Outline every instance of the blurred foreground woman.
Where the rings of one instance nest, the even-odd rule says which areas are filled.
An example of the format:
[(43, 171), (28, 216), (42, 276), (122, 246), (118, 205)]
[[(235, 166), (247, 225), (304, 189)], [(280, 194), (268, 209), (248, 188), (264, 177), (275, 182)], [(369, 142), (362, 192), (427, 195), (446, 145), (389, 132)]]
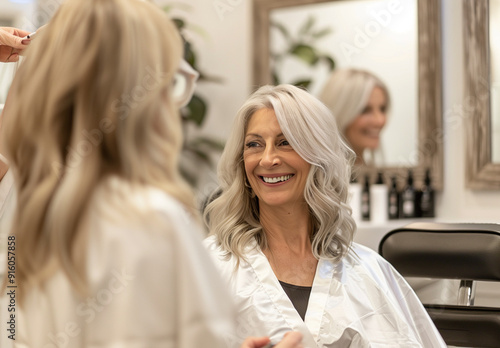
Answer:
[[(201, 243), (192, 194), (180, 177), (177, 168), (182, 133), (178, 109), (182, 101), (173, 95), (174, 76), (181, 63), (181, 40), (174, 25), (162, 11), (149, 2), (137, 0), (67, 0), (51, 22), (31, 45), (11, 89), (3, 120), (1, 140), (16, 183), (17, 203), (8, 239), (15, 248), (15, 272), (8, 285), (15, 285), (16, 306), (14, 332), (16, 347), (148, 347), (224, 347), (235, 320), (233, 309)], [(258, 347), (267, 343), (267, 338), (248, 340), (246, 347)], [(2, 295), (9, 293), (4, 284)]]

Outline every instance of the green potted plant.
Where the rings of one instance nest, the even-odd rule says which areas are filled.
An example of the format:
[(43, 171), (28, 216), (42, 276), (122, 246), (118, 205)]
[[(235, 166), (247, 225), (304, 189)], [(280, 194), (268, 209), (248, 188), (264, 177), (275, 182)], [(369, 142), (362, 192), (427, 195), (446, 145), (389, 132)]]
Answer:
[[(209, 168), (213, 168), (215, 164), (212, 159), (212, 154), (223, 151), (224, 143), (222, 140), (205, 136), (190, 136), (189, 129), (193, 126), (197, 128), (202, 128), (208, 112), (209, 105), (205, 98), (195, 91), (191, 100), (187, 106), (181, 109), (181, 114), (183, 123), (184, 141), (180, 164), (180, 170), (185, 179), (194, 187), (196, 188), (202, 173), (199, 169), (199, 163), (205, 163)], [(172, 19), (176, 25), (184, 41), (184, 58), (195, 70), (199, 72), (199, 82), (221, 83), (223, 81), (218, 77), (212, 76), (203, 71), (199, 66), (198, 61), (198, 56), (190, 41), (186, 39), (185, 31), (194, 28), (185, 19), (178, 16), (173, 16)], [(168, 14), (172, 10), (173, 6), (165, 6), (164, 9)]]
[(295, 81), (283, 81), (283, 77), (279, 76), (278, 69), (285, 59), (289, 57), (293, 57), (297, 59), (301, 62), (312, 68), (321, 63), (326, 63), (330, 72), (335, 68), (335, 61), (331, 56), (317, 48), (317, 42), (331, 33), (331, 27), (317, 28), (315, 17), (309, 16), (306, 20), (300, 27), (296, 35), (292, 35), (287, 27), (283, 24), (275, 21), (271, 22), (271, 27), (277, 29), (283, 38), (285, 43), (284, 48), (279, 51), (271, 50), (271, 70), (274, 84), (286, 83), (290, 83), (297, 86), (308, 88), (312, 81), (310, 77), (306, 76)]

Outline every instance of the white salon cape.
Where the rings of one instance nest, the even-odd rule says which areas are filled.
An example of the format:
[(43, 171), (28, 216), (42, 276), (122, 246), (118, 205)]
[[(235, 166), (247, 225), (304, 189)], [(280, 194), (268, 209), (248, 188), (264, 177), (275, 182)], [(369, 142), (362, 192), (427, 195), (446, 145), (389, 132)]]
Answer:
[[(121, 179), (113, 178), (99, 188), (92, 200), (87, 224), (89, 235), (87, 250), (87, 274), (90, 291), (89, 295), (83, 298), (77, 296), (60, 270), (50, 278), (44, 289), (37, 289), (29, 292), (24, 307), (16, 307), (16, 336), (15, 347), (28, 348), (161, 348), (226, 347), (225, 334), (234, 330), (235, 315), (234, 308), (210, 259), (202, 244), (202, 236), (198, 226), (183, 209), (181, 204), (165, 193), (153, 188), (133, 188)], [(7, 330), (2, 326), (2, 336), (6, 336)]]
[(390, 264), (372, 250), (354, 243), (348, 254), (337, 264), (322, 259), (318, 262), (304, 322), (301, 318), (281, 286), (268, 261), (256, 243), (246, 249), (246, 261), (242, 260), (237, 270), (235, 257), (225, 259), (224, 254), (216, 244), (215, 236), (210, 236), (204, 242), (232, 294), (239, 312), (235, 342), (249, 335), (260, 336), (269, 335), (273, 343), (280, 342), (285, 332), (292, 330), (299, 331), (304, 335), (303, 343), (306, 348), (321, 347), (421, 347), (426, 348), (447, 347), (418, 298), (406, 282)]

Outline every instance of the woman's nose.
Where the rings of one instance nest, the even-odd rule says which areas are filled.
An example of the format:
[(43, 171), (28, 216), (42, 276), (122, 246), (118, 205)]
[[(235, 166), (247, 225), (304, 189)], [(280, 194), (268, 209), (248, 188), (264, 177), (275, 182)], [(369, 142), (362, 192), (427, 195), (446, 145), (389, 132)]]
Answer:
[(277, 152), (274, 146), (267, 146), (263, 153), (260, 163), (261, 166), (265, 168), (270, 168), (277, 165), (281, 164), (281, 161)]
[(382, 127), (385, 125), (386, 121), (386, 116), (385, 112), (381, 111), (377, 111), (376, 113), (375, 111), (374, 120), (375, 122), (378, 126)]

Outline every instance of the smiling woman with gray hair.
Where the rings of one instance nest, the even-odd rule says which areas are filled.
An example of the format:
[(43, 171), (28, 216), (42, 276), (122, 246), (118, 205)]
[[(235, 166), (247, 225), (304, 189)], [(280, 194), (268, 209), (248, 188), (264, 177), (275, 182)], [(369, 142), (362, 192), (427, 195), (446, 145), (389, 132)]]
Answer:
[(355, 155), (341, 138), (334, 119), (327, 107), (307, 92), (291, 85), (263, 86), (249, 97), (239, 111), (219, 164), (220, 195), (207, 205), (205, 215), (211, 234), (205, 241), (237, 305), (239, 316), (237, 332), (241, 338), (249, 332), (270, 336), (272, 341), (278, 341), (286, 331), (295, 330), (304, 334), (304, 347), (360, 347), (383, 346), (412, 347), (442, 347), (446, 346), (418, 298), (406, 282), (393, 267), (372, 250), (352, 242), (356, 227), (347, 200), (351, 167)]

